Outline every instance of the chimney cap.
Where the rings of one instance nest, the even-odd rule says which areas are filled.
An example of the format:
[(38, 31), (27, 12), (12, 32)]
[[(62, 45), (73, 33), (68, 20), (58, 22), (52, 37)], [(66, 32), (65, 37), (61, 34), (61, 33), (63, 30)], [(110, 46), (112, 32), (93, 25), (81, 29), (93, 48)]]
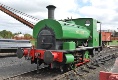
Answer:
[(53, 5), (49, 5), (45, 8), (52, 9), (53, 7), (53, 9), (57, 8)]

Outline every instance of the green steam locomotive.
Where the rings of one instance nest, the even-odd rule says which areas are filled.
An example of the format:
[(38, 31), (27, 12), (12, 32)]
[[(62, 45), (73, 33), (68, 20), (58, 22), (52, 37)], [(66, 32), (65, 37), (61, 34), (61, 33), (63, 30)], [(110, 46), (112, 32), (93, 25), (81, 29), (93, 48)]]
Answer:
[(96, 55), (97, 54), (96, 51), (101, 51), (102, 49), (101, 33), (97, 31), (97, 24), (101, 24), (100, 22), (92, 18), (84, 18), (70, 19), (60, 20), (58, 21), (54, 19), (54, 11), (56, 7), (52, 5), (50, 5), (45, 8), (48, 8), (48, 19), (45, 19), (40, 21), (34, 26), (33, 31), (33, 36), (36, 40), (35, 44), (35, 48), (33, 47), (29, 49), (27, 48), (23, 48), (25, 49), (18, 48), (17, 53), (18, 58), (26, 57), (26, 58), (31, 60), (31, 63), (35, 63), (37, 64), (37, 68), (43, 63), (47, 65), (51, 68), (59, 68), (61, 71), (73, 69), (78, 66), (80, 66), (80, 65), (90, 61), (90, 58)]

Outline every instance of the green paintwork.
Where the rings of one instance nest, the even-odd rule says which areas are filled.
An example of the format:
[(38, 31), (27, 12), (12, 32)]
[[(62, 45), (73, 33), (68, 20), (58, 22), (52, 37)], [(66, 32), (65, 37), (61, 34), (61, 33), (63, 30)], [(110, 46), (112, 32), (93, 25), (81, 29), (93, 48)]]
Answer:
[(50, 19), (45, 19), (41, 21), (36, 24), (33, 29), (33, 36), (36, 40), (38, 34), (41, 29), (47, 26), (51, 28), (51, 30), (52, 28), (55, 34), (56, 38), (57, 39), (85, 39), (89, 38), (90, 34), (90, 31), (86, 28), (82, 26), (80, 26), (76, 25), (73, 21), (73, 24), (64, 22), (62, 21), (58, 21)]
[[(99, 46), (99, 32), (97, 32), (97, 23), (98, 21), (92, 18), (77, 18), (79, 19), (74, 19), (72, 20), (76, 23), (75, 24), (79, 25), (84, 26), (89, 30), (90, 30), (91, 34), (89, 34), (93, 37), (91, 38), (93, 39), (89, 40), (88, 45), (90, 47), (95, 47)], [(87, 21), (88, 19), (90, 21), (90, 25), (89, 26), (85, 26), (86, 19)]]
[(62, 37), (62, 29), (60, 23), (54, 20), (50, 19), (45, 19), (40, 21), (34, 26), (33, 31), (33, 36), (36, 40), (38, 34), (42, 28), (46, 27), (47, 26), (53, 29), (55, 33), (57, 39), (60, 39), (58, 38)]
[(85, 51), (84, 57), (85, 59), (89, 59), (89, 51)]
[(75, 42), (63, 42), (63, 49), (66, 50), (75, 50), (76, 46), (75, 48)]
[[(98, 21), (92, 18), (79, 18), (77, 19), (73, 19), (65, 22), (63, 21), (58, 21), (50, 19), (45, 19), (40, 21), (34, 26), (33, 31), (33, 36), (36, 40), (37, 39), (38, 34), (42, 28), (46, 27), (46, 26), (50, 28), (54, 31), (56, 39), (78, 39), (78, 43), (77, 44), (81, 45), (81, 42), (83, 42), (83, 40), (87, 40), (91, 35), (92, 39), (88, 41), (88, 46), (91, 47), (96, 47), (100, 46), (101, 42), (101, 36), (100, 36), (98, 31), (97, 33), (97, 23)], [(88, 26), (85, 25), (86, 20), (89, 20), (90, 21), (90, 25)], [(68, 49), (70, 49), (69, 46)]]
[(66, 60), (66, 64), (68, 64), (74, 62), (74, 56), (71, 54), (65, 54)]
[(37, 41), (35, 41), (35, 47), (37, 47)]

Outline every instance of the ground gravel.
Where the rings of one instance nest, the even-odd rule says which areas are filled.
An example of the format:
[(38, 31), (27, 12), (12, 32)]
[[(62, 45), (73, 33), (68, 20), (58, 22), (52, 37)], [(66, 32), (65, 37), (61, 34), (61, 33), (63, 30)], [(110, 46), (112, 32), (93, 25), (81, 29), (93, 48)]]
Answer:
[(0, 58), (0, 69), (2, 67), (6, 67), (15, 65), (20, 64), (26, 62), (26, 60), (24, 58), (20, 59), (19, 59), (16, 57), (6, 57), (4, 58)]
[[(55, 72), (50, 70), (44, 71), (42, 70), (38, 75), (36, 72), (36, 71), (29, 73), (19, 76), (9, 79), (10, 80), (51, 80), (51, 78), (55, 77), (56, 74), (56, 77), (58, 73), (56, 70)], [(101, 66), (96, 68), (98, 69), (92, 70), (91, 69), (90, 73), (85, 74), (81, 76), (76, 75), (78, 76), (78, 79), (76, 80), (99, 80), (99, 72), (102, 71), (110, 71), (112, 68), (115, 61), (115, 59), (113, 59), (107, 62), (103, 65), (99, 65)], [(67, 79), (62, 79), (65, 80)]]

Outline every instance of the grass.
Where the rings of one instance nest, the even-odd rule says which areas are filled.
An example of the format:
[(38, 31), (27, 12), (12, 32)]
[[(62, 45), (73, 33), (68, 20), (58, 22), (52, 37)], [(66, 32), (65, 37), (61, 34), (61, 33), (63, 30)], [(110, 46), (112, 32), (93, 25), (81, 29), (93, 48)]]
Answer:
[(118, 45), (118, 40), (114, 40), (111, 42), (109, 42), (109, 45)]
[(29, 41), (32, 43), (30, 44), (35, 45), (35, 39), (33, 39)]

